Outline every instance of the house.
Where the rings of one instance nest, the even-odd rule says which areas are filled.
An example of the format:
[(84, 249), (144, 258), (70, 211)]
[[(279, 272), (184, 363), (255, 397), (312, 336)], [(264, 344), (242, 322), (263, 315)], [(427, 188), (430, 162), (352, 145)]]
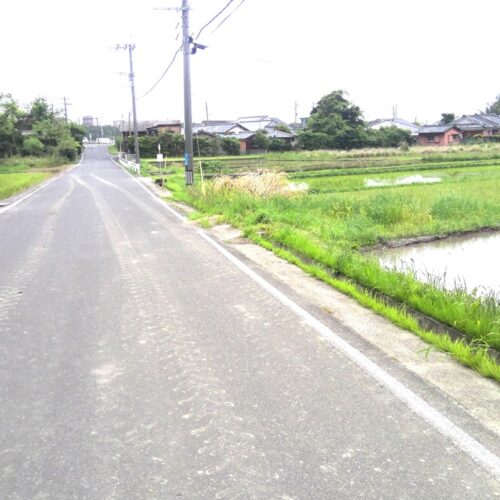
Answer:
[(421, 127), (418, 132), (417, 145), (427, 146), (431, 145), (436, 146), (446, 146), (460, 143), (462, 139), (462, 134), (460, 130), (452, 124), (446, 125), (428, 125)]
[[(182, 125), (180, 120), (150, 120), (146, 121), (137, 121), (138, 136), (156, 136), (168, 132), (181, 133), (182, 129)], [(123, 122), (121, 127), (121, 131), (124, 138), (134, 134), (134, 130), (133, 123)]]
[(383, 118), (371, 121), (367, 123), (368, 128), (371, 129), (378, 130), (382, 128), (394, 126), (395, 127), (404, 130), (409, 131), (413, 137), (418, 137), (419, 126), (412, 123), (403, 119), (397, 118)]
[[(260, 152), (259, 148), (255, 144), (255, 137), (258, 131), (249, 131), (240, 133), (235, 136), (240, 142), (240, 153), (243, 154)], [(267, 137), (271, 139), (277, 139), (283, 142), (291, 147), (293, 145), (296, 135), (292, 133), (288, 133), (273, 129), (264, 129)]]
[(255, 116), (240, 117), (236, 121), (239, 125), (244, 127), (248, 131), (256, 132), (259, 130), (270, 129), (274, 129), (278, 126), (287, 126), (287, 124), (281, 120), (277, 118), (266, 115), (259, 115)]
[(200, 132), (204, 132), (220, 136), (232, 136), (249, 130), (235, 122), (222, 122), (216, 123), (212, 122), (202, 122), (202, 124), (193, 127), (193, 133), (196, 134)]
[(500, 116), (493, 114), (476, 114), (474, 115), (464, 115), (460, 118), (457, 119), (452, 122), (455, 127), (461, 131), (464, 139), (467, 138), (481, 136), (486, 137), (499, 134), (500, 132)]

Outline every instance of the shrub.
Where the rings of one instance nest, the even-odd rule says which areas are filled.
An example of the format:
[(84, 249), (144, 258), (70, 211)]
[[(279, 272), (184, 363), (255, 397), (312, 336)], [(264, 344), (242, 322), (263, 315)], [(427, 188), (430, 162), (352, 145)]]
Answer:
[(221, 139), (221, 146), (223, 151), (228, 155), (239, 155), (240, 153), (240, 144), (238, 139), (227, 137), (225, 137)]
[(29, 136), (24, 139), (23, 144), (22, 150), (24, 155), (31, 156), (41, 156), (44, 151), (44, 146), (42, 142), (38, 138), (34, 136)]

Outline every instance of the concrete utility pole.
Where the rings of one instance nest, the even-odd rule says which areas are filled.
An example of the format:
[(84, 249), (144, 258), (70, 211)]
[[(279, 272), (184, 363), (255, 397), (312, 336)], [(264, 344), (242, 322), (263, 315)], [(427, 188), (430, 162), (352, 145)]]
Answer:
[(64, 108), (65, 120), (67, 124), (68, 122), (68, 116), (67, 107), (71, 105), (73, 105), (72, 104), (68, 102), (66, 97), (63, 97)]
[[(118, 45), (117, 44), (116, 49), (121, 49), (128, 50), (129, 54), (129, 79), (131, 88), (132, 104), (133, 125), (134, 129), (134, 148), (136, 156), (136, 160), (140, 170), (140, 155), (138, 137), (138, 126), (137, 121), (136, 102), (135, 91), (134, 76), (132, 51), (135, 49), (135, 44), (126, 44), (122, 46)], [(130, 134), (130, 127), (129, 132)]]
[(185, 182), (188, 186), (193, 184), (193, 145), (192, 122), (191, 84), (190, 66), (191, 40), (189, 33), (189, 11), (188, 0), (182, 0), (182, 16), (183, 38), (183, 51), (184, 73), (184, 122), (185, 144), (185, 156), (184, 160), (185, 166)]

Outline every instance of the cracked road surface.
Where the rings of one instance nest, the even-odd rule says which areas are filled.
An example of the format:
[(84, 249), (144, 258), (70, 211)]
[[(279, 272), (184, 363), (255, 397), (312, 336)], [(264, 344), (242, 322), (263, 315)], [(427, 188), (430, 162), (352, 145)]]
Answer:
[[(82, 164), (0, 216), (0, 499), (209, 499), (478, 498), (498, 498), (499, 483), (483, 468), (320, 336), (314, 330), (225, 258), (191, 226), (160, 206), (136, 181), (112, 163), (103, 147), (88, 147)], [(498, 437), (481, 429), (479, 423), (379, 353), (371, 353), (385, 370), (403, 378), (423, 397), (429, 396), (444, 414), (467, 432), (474, 432), (490, 450), (499, 452)], [(330, 328), (343, 336), (342, 325), (313, 311)]]

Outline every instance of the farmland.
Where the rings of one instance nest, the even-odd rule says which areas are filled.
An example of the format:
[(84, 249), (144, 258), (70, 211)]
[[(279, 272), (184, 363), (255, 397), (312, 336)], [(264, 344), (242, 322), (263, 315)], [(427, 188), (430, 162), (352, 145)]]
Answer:
[[(420, 148), (340, 152), (285, 153), (248, 158), (221, 158), (204, 161), (202, 165), (205, 181), (202, 189), (199, 169), (194, 188), (184, 188), (182, 169), (173, 162), (167, 168), (167, 185), (177, 199), (189, 203), (199, 211), (195, 216), (204, 224), (224, 221), (242, 229), (247, 237), (273, 251), (408, 329), (486, 375), (500, 379), (500, 367), (488, 358), (487, 349), (500, 349), (500, 308), (497, 296), (478, 297), (460, 289), (451, 292), (417, 280), (411, 275), (382, 268), (370, 250), (414, 239), (500, 228), (500, 146), (492, 145), (431, 150)], [(307, 193), (291, 195), (278, 194), (265, 197), (254, 196), (244, 191), (231, 189), (215, 189), (211, 179), (229, 173), (233, 178), (242, 172), (261, 169), (286, 172), (290, 182), (308, 185)], [(466, 342), (435, 334), (415, 320), (409, 310), (424, 314), (463, 333)], [(146, 173), (155, 169), (144, 164)], [(421, 183), (410, 183), (412, 179)]]

